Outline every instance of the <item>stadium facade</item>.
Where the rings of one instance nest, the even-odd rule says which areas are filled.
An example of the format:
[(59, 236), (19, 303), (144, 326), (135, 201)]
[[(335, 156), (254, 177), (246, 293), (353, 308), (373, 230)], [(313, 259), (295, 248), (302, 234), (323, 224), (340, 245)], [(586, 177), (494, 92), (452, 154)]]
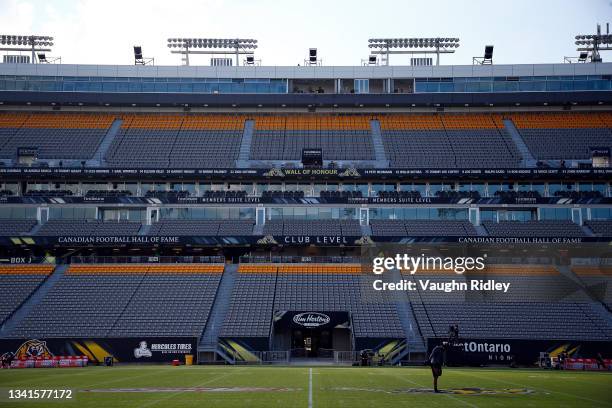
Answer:
[[(600, 255), (612, 238), (612, 165), (612, 63), (516, 65), (325, 67), (192, 67), (35, 64), (0, 64), (0, 256), (0, 282), (7, 293), (0, 312), (2, 352), (16, 350), (28, 340), (28, 349), (41, 350), (41, 340), (53, 355), (86, 355), (95, 362), (110, 354), (120, 361), (165, 361), (187, 354), (197, 354), (200, 362), (253, 362), (308, 358), (329, 358), (352, 361), (360, 350), (372, 349), (389, 364), (415, 357), (448, 336), (448, 326), (457, 323), (462, 329), (463, 348), (457, 363), (534, 363), (539, 351), (571, 350), (577, 356), (611, 351), (612, 326), (609, 258)], [(418, 276), (442, 285), (452, 279), (461, 288), (471, 279), (502, 278), (514, 288), (503, 296), (455, 290), (451, 295), (430, 292), (374, 293), (361, 264), (365, 247), (400, 245), (446, 251), (480, 244), (496, 254), (486, 272), (461, 275), (438, 272)], [(397, 280), (418, 278), (395, 271)]]

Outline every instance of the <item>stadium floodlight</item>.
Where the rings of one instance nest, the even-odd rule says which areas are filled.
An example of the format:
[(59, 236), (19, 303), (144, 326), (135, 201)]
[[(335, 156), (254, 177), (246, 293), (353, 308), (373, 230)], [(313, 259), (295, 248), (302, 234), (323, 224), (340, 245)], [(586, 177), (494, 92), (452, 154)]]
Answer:
[(56, 63), (61, 63), (61, 57), (50, 57), (46, 55), (47, 54), (41, 52), (37, 52), (37, 59), (38, 63), (43, 63), (47, 64)]
[(37, 52), (50, 52), (51, 48), (41, 48), (44, 47), (50, 47), (54, 45), (53, 40), (55, 39), (51, 36), (29, 35), (14, 35), (4, 34), (0, 36), (0, 45), (5, 46), (0, 48), (0, 51), (31, 51), (31, 63), (36, 63), (37, 60), (36, 55)]
[(477, 64), (484, 65), (492, 65), (493, 63), (493, 54), (494, 46), (492, 45), (486, 45), (485, 48), (483, 57), (473, 57), (473, 65)]
[(142, 47), (140, 46), (135, 46), (137, 45), (133, 46), (134, 53), (135, 65), (145, 65), (149, 64), (154, 65), (154, 58), (145, 58), (143, 55)]
[[(236, 65), (239, 66), (239, 58), (240, 54), (253, 55), (254, 51), (258, 47), (256, 39), (242, 39), (238, 38), (230, 39), (206, 38), (168, 38), (168, 48), (176, 48), (181, 50), (172, 50), (171, 53), (180, 54), (185, 55), (184, 59), (185, 65), (189, 65), (189, 54), (226, 54), (233, 53), (236, 57)], [(215, 50), (208, 50), (206, 49), (217, 49)]]
[(378, 56), (373, 54), (370, 54), (366, 59), (362, 59), (361, 61), (361, 65), (364, 66), (374, 66), (378, 65)]
[[(440, 37), (434, 38), (374, 38), (368, 40), (368, 47), (374, 49), (371, 54), (379, 54), (384, 56), (385, 65), (389, 65), (389, 55), (394, 54), (422, 54), (435, 53), (437, 57), (435, 65), (439, 65), (440, 54), (451, 53), (455, 53), (455, 48), (459, 47), (460, 38)], [(405, 50), (395, 50), (397, 49), (407, 49)]]
[(322, 61), (318, 58), (318, 52), (317, 48), (309, 48), (308, 56), (304, 61), (304, 65), (321, 65)]
[(598, 62), (603, 62), (600, 53), (602, 51), (608, 51), (612, 50), (612, 36), (609, 31), (609, 23), (606, 23), (606, 34), (601, 34), (601, 25), (597, 24), (597, 30), (596, 34), (583, 35), (585, 34), (575, 35), (575, 45), (578, 45), (577, 51), (590, 53), (591, 62), (595, 63)]

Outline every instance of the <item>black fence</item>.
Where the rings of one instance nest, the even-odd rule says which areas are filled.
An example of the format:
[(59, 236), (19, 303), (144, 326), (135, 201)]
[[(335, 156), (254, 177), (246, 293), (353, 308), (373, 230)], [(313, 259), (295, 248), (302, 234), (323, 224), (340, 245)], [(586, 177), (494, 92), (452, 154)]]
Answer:
[(263, 263), (267, 264), (272, 263), (281, 263), (285, 264), (290, 263), (333, 263), (337, 264), (354, 263), (361, 263), (361, 257), (341, 256), (280, 256), (269, 254), (264, 256), (243, 256), (239, 258), (239, 263)]
[(189, 264), (198, 263), (225, 263), (225, 258), (221, 256), (74, 256), (70, 258), (70, 262), (74, 264), (104, 264), (147, 263), (157, 263), (166, 264), (185, 263)]

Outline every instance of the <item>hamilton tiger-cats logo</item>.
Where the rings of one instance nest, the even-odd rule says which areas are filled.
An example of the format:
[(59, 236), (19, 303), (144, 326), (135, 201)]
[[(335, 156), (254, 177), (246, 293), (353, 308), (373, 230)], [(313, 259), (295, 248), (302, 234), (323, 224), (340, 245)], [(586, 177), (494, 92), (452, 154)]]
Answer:
[(46, 344), (46, 342), (34, 339), (25, 342), (19, 347), (15, 353), (15, 357), (16, 359), (36, 357), (48, 358), (52, 358), (53, 356)]

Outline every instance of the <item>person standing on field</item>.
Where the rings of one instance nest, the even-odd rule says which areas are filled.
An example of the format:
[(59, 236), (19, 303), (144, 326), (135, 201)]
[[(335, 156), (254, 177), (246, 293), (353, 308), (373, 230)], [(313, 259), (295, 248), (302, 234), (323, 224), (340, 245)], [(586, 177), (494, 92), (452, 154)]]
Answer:
[(448, 343), (444, 342), (442, 344), (435, 347), (432, 351), (429, 357), (428, 361), (432, 371), (433, 378), (434, 392), (438, 393), (438, 379), (442, 374), (442, 368), (444, 361), (444, 355), (447, 344)]

